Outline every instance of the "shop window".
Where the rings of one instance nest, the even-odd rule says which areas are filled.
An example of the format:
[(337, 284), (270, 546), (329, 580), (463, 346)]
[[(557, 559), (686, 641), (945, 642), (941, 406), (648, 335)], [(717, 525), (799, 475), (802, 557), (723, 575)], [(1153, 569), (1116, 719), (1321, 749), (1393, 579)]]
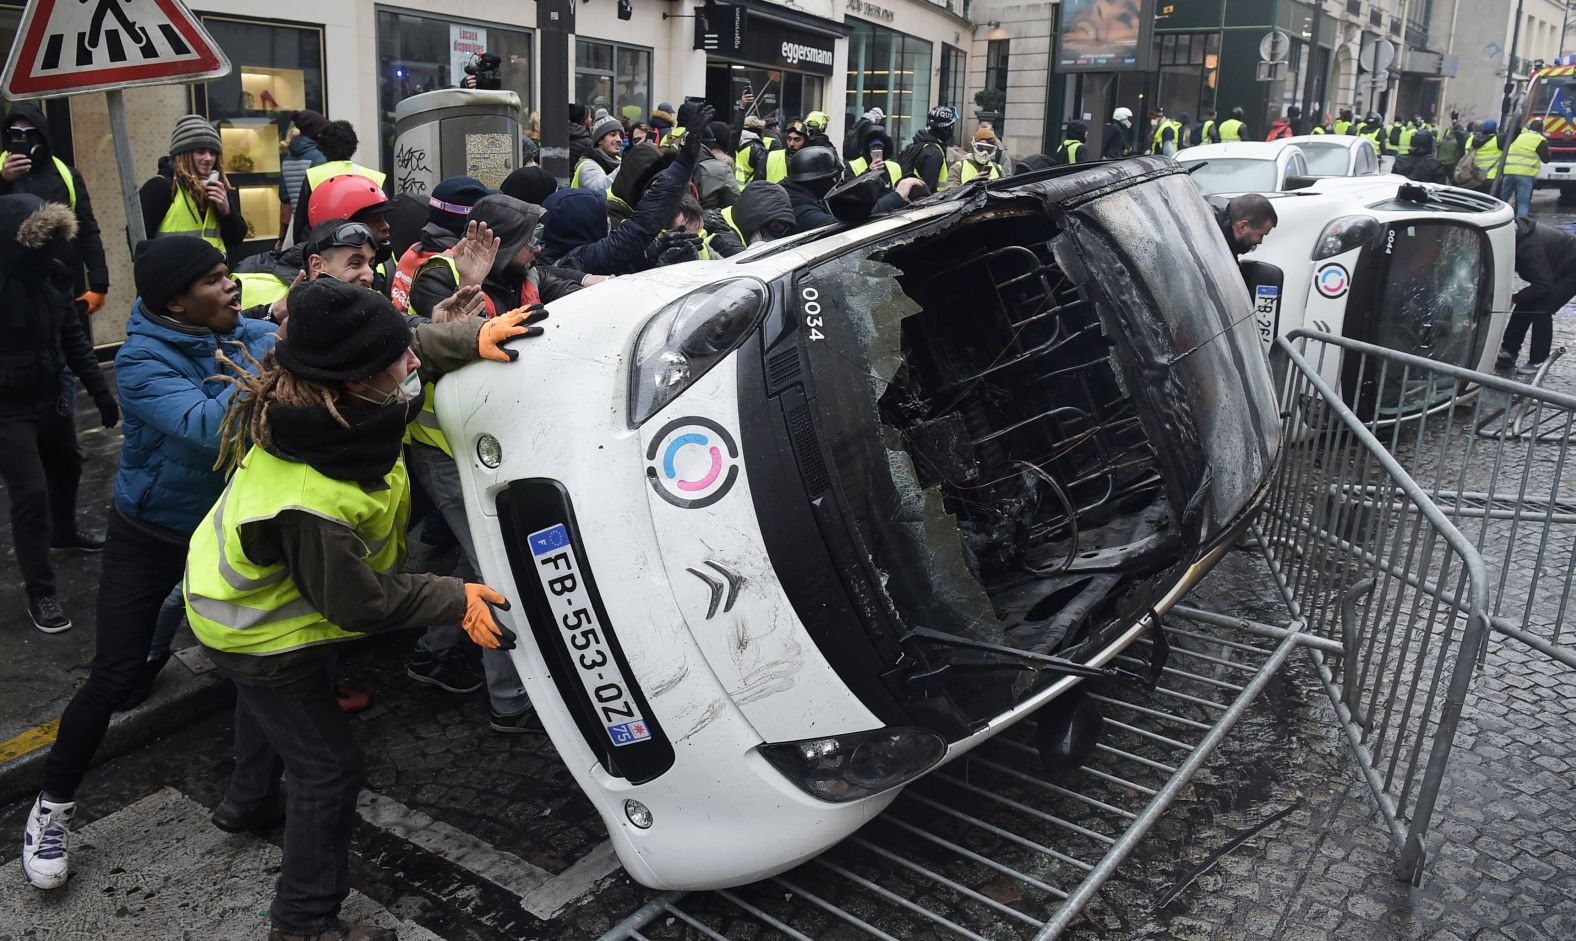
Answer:
[(942, 50), (937, 104), (951, 104), (961, 111), (965, 110), (963, 101), (966, 66), (966, 56), (963, 50), (943, 43)]
[(994, 88), (1003, 92), (1007, 92), (1010, 55), (1010, 39), (990, 40), (987, 45), (987, 54), (984, 81), (984, 87)]
[(1219, 33), (1168, 34), (1157, 37), (1159, 85), (1156, 99), (1169, 116), (1176, 117), (1185, 112), (1196, 120), (1202, 109), (1213, 104), (1216, 70), (1218, 63)]
[(382, 8), (377, 10), (378, 76), (382, 150), (381, 169), (391, 169), (396, 107), (403, 99), (430, 91), (458, 86), (465, 77), (464, 69), (478, 50), (500, 56), (501, 89), (515, 92), (526, 114), (522, 126), (529, 125), (529, 115), (533, 108), (533, 31), (443, 16), (432, 16)]
[(630, 124), (648, 120), (651, 112), (659, 102), (653, 101), (650, 94), (651, 76), (651, 49), (583, 39), (577, 39), (575, 46), (575, 100), (594, 112), (598, 108), (606, 108), (610, 113)]
[(203, 15), (202, 23), (234, 64), (230, 75), (193, 87), (193, 109), (216, 123), (222, 144), (222, 165), (231, 185), (238, 189), (242, 215), (247, 224), (247, 240), (257, 242), (239, 253), (267, 248), (281, 236), (282, 207), (278, 192), (281, 160), (288, 145), (292, 111), (304, 109), (323, 111), (325, 102), (322, 29)]
[(932, 43), (851, 17), (846, 20), (854, 29), (848, 40), (849, 70), (845, 111), (851, 119), (872, 107), (880, 106), (887, 115), (887, 132), (897, 141), (905, 141), (924, 125), (926, 113), (932, 104), (930, 82), (932, 55)]

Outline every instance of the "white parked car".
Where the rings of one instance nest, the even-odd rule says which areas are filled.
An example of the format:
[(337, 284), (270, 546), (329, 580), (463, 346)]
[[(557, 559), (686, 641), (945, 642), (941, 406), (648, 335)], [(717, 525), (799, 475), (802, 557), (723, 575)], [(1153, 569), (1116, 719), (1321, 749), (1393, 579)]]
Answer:
[[(1514, 269), (1515, 239), (1512, 210), (1505, 203), (1474, 191), (1384, 176), (1323, 178), (1293, 193), (1269, 194), (1279, 223), (1256, 250), (1241, 257), (1243, 275), (1254, 298), (1261, 337), (1267, 348), (1276, 337), (1306, 327), (1469, 368), (1490, 371), (1510, 305)], [(1400, 375), (1358, 377), (1354, 367), (1333, 356), (1323, 363), (1322, 374), (1363, 417), (1407, 412), (1419, 404), (1402, 394)]]
[(1285, 137), (1284, 142), (1298, 147), (1305, 157), (1309, 175), (1314, 177), (1343, 176), (1351, 177), (1381, 174), (1381, 160), (1372, 141), (1361, 136), (1328, 134)]
[(1285, 190), (1289, 178), (1309, 176), (1309, 165), (1301, 150), (1295, 145), (1282, 141), (1270, 142), (1237, 142), (1201, 145), (1187, 148), (1176, 155), (1176, 161), (1190, 171), (1201, 192), (1206, 196), (1224, 193), (1273, 192)]
[(517, 364), (473, 364), (439, 383), (436, 408), (457, 459), (484, 579), (514, 600), (515, 662), (557, 750), (604, 820), (625, 869), (652, 888), (705, 888), (744, 883), (790, 868), (844, 838), (888, 806), (902, 787), (1063, 695), (1134, 641), (1225, 553), (1261, 499), (1280, 446), (1276, 405), (1246, 295), (1220, 287), (1238, 274), (1205, 202), (1170, 160), (1147, 158), (1048, 171), (955, 190), (897, 215), (754, 247), (730, 260), (692, 263), (611, 280), (553, 304), (545, 338), (520, 345)]

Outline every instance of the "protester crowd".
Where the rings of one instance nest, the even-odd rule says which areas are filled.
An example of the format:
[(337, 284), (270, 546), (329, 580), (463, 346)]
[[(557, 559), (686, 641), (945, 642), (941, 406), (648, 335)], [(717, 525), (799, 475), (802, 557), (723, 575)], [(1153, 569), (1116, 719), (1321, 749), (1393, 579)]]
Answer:
[[(73, 626), (54, 579), (53, 552), (101, 552), (93, 670), (65, 709), (23, 837), (22, 871), (41, 890), (66, 883), (77, 794), (113, 713), (141, 703), (169, 658), (173, 637), (184, 621), (237, 691), (234, 773), (212, 822), (233, 833), (285, 820), (284, 859), (270, 913), (273, 939), (386, 937), (377, 929), (338, 921), (348, 885), (348, 843), (363, 762), (346, 714), (367, 707), (370, 697), (335, 682), (339, 644), (372, 633), (421, 628), (405, 666), (412, 680), (457, 694), (487, 690), (489, 727), (503, 734), (542, 731), (508, 652), (514, 633), (505, 598), (481, 582), (454, 456), (432, 406), (441, 375), (477, 359), (514, 360), (509, 341), (537, 336), (550, 304), (609, 279), (676, 263), (727, 256), (849, 217), (835, 193), (855, 193), (858, 216), (880, 215), (942, 191), (1054, 166), (1247, 137), (1240, 109), (1223, 120), (1152, 114), (1152, 139), (1137, 142), (1131, 110), (1118, 107), (1096, 143), (1076, 120), (1053, 153), (1012, 158), (989, 123), (966, 130), (953, 106), (935, 106), (909, 141), (895, 140), (879, 107), (862, 114), (834, 145), (824, 111), (793, 117), (763, 114), (747, 92), (720, 118), (704, 100), (659, 105), (647, 121), (573, 103), (563, 110), (571, 151), (567, 185), (529, 161), (493, 188), (467, 176), (443, 179), (425, 196), (390, 195), (386, 173), (364, 163), (353, 127), (313, 111), (297, 111), (281, 164), (279, 241), (269, 251), (238, 258), (247, 231), (214, 125), (192, 114), (171, 128), (168, 151), (138, 194), (147, 231), (134, 256), (136, 298), (111, 375), (95, 362), (89, 320), (110, 290), (103, 245), (84, 179), (54, 153), (43, 113), (19, 104), (4, 117), (12, 147), (0, 174), (0, 315), (11, 341), (0, 355), (0, 474), (9, 496), (13, 538), (33, 624), (47, 634)], [(122, 426), (123, 444), (104, 533), (79, 526), (75, 494), (82, 467), (72, 415), (79, 382), (107, 427)], [(1275, 221), (1263, 199), (1233, 206), (1221, 226), (1236, 251), (1250, 250)], [(1432, 151), (1435, 130), (1416, 121), (1399, 129), (1358, 128), (1382, 147)], [(1448, 130), (1459, 154), (1482, 154), (1494, 129)], [(1305, 133), (1343, 133), (1355, 126), (1346, 112)], [(1270, 138), (1298, 129), (1293, 108)]]

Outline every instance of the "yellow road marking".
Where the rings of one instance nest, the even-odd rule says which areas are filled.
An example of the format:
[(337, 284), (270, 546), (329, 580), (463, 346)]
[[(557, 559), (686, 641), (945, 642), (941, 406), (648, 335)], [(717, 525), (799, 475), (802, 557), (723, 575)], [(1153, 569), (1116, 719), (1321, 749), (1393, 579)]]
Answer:
[(40, 748), (52, 744), (56, 739), (60, 723), (60, 719), (55, 719), (31, 729), (6, 741), (0, 743), (0, 762), (7, 761), (20, 757)]

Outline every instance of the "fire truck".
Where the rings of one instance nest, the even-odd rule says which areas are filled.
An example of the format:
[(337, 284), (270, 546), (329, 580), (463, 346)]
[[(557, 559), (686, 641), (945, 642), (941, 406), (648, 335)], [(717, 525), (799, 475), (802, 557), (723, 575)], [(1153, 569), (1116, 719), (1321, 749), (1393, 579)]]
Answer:
[(1542, 119), (1544, 135), (1548, 142), (1551, 158), (1542, 166), (1538, 180), (1559, 187), (1561, 203), (1576, 203), (1576, 57), (1561, 57), (1551, 66), (1533, 71), (1525, 98), (1524, 124), (1534, 119)]

